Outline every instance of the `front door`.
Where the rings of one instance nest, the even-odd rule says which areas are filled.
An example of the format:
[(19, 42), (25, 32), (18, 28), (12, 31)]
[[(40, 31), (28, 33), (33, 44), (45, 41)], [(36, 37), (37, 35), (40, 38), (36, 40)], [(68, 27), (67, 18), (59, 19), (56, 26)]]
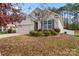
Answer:
[(34, 30), (38, 30), (38, 22), (34, 22)]

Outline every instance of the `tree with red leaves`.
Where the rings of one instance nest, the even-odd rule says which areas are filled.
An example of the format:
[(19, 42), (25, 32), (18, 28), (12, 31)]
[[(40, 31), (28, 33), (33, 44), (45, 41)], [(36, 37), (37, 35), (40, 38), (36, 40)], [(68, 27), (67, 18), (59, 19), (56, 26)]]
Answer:
[[(7, 24), (17, 22), (21, 22), (23, 19), (24, 18), (21, 12), (21, 9), (17, 8), (16, 8), (15, 4), (7, 3), (0, 3), (0, 27), (6, 26)], [(18, 6), (17, 5), (17, 7), (18, 7)]]

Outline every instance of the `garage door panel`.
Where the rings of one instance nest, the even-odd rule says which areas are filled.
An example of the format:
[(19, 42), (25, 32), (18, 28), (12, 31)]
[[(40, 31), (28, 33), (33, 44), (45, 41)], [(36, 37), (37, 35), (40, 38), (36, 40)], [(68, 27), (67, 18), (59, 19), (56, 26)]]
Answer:
[(17, 32), (20, 33), (28, 33), (33, 30), (34, 30), (34, 28), (32, 24), (30, 25), (22, 26), (18, 26), (17, 28)]

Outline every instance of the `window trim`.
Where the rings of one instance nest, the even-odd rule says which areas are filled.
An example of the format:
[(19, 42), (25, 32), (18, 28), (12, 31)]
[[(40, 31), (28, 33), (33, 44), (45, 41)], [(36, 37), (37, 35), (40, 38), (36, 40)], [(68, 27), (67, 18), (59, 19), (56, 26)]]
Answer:
[[(47, 20), (48, 21), (44, 21), (40, 22), (43, 24), (41, 24), (41, 28), (45, 30), (53, 29), (54, 27), (54, 20)], [(50, 25), (51, 28), (49, 28)], [(50, 21), (51, 23), (48, 22)], [(45, 24), (45, 22), (46, 22), (46, 23)]]

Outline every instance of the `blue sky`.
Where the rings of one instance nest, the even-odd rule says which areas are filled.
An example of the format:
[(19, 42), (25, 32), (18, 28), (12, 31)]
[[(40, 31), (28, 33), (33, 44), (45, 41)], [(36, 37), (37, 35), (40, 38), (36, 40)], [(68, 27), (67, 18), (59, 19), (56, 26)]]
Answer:
[(42, 7), (41, 6), (41, 4), (45, 7), (49, 6), (50, 7), (54, 7), (58, 8), (64, 6), (66, 4), (64, 3), (45, 3), (47, 4), (39, 3), (24, 3), (22, 6), (23, 12), (30, 13), (33, 9), (38, 8)]

